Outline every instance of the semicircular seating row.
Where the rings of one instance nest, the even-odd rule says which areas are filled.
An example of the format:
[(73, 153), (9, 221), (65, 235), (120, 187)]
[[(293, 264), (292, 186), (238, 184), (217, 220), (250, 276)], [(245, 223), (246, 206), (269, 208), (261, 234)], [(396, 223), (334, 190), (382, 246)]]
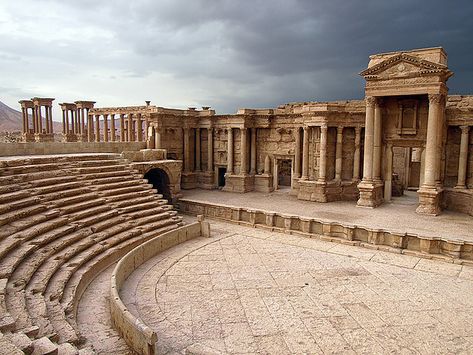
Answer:
[(88, 154), (84, 155), (22, 158), (0, 161), (0, 347), (10, 353), (48, 353), (71, 354), (91, 352), (91, 348), (78, 351), (84, 340), (79, 333), (75, 322), (77, 307), (81, 294), (96, 275), (136, 246), (160, 234), (182, 225), (182, 220), (142, 176), (116, 154), (101, 155)]

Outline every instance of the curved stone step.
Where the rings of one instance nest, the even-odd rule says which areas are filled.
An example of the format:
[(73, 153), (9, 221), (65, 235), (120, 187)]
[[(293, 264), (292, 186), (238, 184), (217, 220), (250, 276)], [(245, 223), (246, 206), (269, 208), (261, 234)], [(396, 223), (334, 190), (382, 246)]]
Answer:
[(118, 195), (124, 194), (127, 193), (135, 193), (141, 191), (148, 191), (149, 188), (150, 190), (151, 185), (145, 184), (138, 184), (134, 186), (120, 188), (112, 190), (105, 190), (99, 191), (99, 195), (103, 197)]
[(7, 213), (11, 211), (12, 211), (41, 203), (41, 201), (39, 197), (35, 196), (27, 196), (25, 197), (16, 199), (7, 203), (0, 204), (0, 214)]
[(38, 214), (47, 210), (47, 207), (43, 205), (36, 205), (34, 206), (30, 206), (19, 209), (6, 213), (0, 214), (0, 226), (2, 226), (8, 223), (36, 214)]
[(6, 237), (11, 236), (24, 230), (28, 229), (33, 228), (38, 225), (55, 218), (59, 216), (60, 211), (56, 210), (47, 210), (47, 211), (21, 219), (11, 222), (8, 224), (3, 226), (0, 230), (0, 239), (4, 239)]
[(103, 204), (92, 208), (90, 208), (84, 211), (75, 212), (68, 215), (70, 219), (70, 221), (78, 221), (94, 215), (97, 215), (103, 212), (108, 211), (112, 208), (111, 207)]
[(125, 202), (132, 198), (137, 198), (143, 196), (154, 196), (157, 194), (157, 190), (151, 189), (139, 189), (141, 190), (129, 192), (127, 191), (108, 196), (104, 196), (104, 197), (108, 203), (120, 203), (125, 200)]
[(39, 187), (43, 187), (71, 182), (71, 180), (75, 180), (75, 177), (69, 175), (66, 175), (62, 176), (57, 176), (48, 178), (40, 179), (29, 181), (28, 182), (32, 188)]
[(91, 192), (90, 188), (86, 187), (79, 187), (77, 188), (68, 189), (61, 191), (57, 191), (53, 193), (44, 194), (38, 195), (42, 200), (43, 201), (48, 201), (52, 202), (52, 206), (57, 205), (55, 204), (61, 205), (61, 201), (63, 200), (67, 200), (68, 198), (72, 198), (86, 194), (91, 193)]
[(91, 182), (91, 189), (92, 188), (96, 191), (107, 191), (120, 190), (118, 189), (134, 186), (141, 185), (145, 184), (144, 180), (130, 179), (123, 181), (123, 178), (121, 181), (112, 183), (107, 183), (99, 185), (93, 185)]
[(26, 198), (31, 196), (31, 193), (27, 190), (19, 190), (11, 192), (0, 194), (0, 204), (8, 203), (14, 201), (15, 201)]
[(114, 209), (105, 209), (107, 210), (97, 213), (96, 213), (76, 221), (74, 223), (81, 227), (91, 226), (91, 228), (94, 232), (94, 226), (97, 225), (101, 225), (102, 222), (106, 222), (107, 220), (112, 218), (118, 216), (118, 211)]
[(104, 205), (106, 199), (98, 198), (97, 197), (96, 193), (90, 193), (92, 194), (82, 195), (88, 197), (85, 201), (82, 201), (62, 206), (58, 208), (61, 212), (61, 215), (67, 215), (72, 214), (76, 212), (84, 212), (89, 209), (100, 205)]
[(54, 185), (46, 186), (36, 187), (32, 189), (32, 192), (36, 194), (42, 194), (42, 195), (56, 192), (60, 191), (64, 191), (70, 189), (74, 189), (84, 187), (82, 183), (78, 181), (70, 181), (72, 182), (67, 182), (55, 184)]
[(126, 168), (126, 166), (122, 164), (118, 165), (102, 166), (83, 167), (79, 167), (73, 169), (78, 174), (84, 174), (99, 173), (103, 172), (120, 171)]

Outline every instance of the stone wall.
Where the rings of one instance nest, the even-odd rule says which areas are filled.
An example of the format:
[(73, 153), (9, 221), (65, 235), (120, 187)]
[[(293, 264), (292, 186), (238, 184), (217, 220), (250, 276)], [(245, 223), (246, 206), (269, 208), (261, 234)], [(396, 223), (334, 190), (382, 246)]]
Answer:
[(134, 150), (136, 151), (147, 147), (145, 142), (62, 142), (22, 142), (20, 143), (0, 143), (0, 156), (40, 155), (57, 154), (90, 153), (120, 153), (126, 150)]
[(112, 323), (133, 351), (140, 354), (152, 355), (156, 353), (156, 348), (157, 336), (156, 332), (142, 321), (139, 316), (134, 314), (126, 308), (120, 296), (120, 289), (128, 277), (142, 264), (162, 252), (172, 247), (189, 240), (201, 236), (210, 236), (208, 222), (200, 221), (171, 231), (154, 238), (132, 250), (121, 259), (116, 266), (111, 276), (110, 295), (110, 308)]

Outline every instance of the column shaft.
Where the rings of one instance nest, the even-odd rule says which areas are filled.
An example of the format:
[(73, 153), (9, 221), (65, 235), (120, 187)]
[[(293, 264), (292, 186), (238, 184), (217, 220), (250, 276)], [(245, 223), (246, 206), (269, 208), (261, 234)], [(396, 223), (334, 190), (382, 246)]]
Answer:
[(103, 122), (104, 120), (103, 127), (104, 127), (103, 132), (104, 141), (107, 142), (108, 142), (109, 138), (108, 120), (108, 114), (103, 114)]
[(424, 185), (428, 187), (434, 187), (436, 179), (437, 174), (436, 170), (437, 166), (438, 153), (437, 146), (438, 129), (439, 121), (439, 113), (440, 103), (442, 99), (441, 95), (437, 94), (438, 95), (429, 95), (429, 102), (428, 121), (427, 128), (426, 149), (425, 164)]
[(468, 161), (468, 150), (469, 132), (470, 126), (461, 126), (461, 136), (460, 149), (459, 158), (458, 175), (457, 188), (466, 188), (467, 163)]
[(156, 128), (155, 131), (155, 148), (158, 149), (162, 149), (162, 141), (161, 130), (158, 128)]
[[(326, 169), (327, 147), (327, 141), (328, 129), (327, 125), (322, 125), (320, 128), (320, 139), (319, 160), (319, 181), (324, 182), (326, 181)], [(337, 150), (338, 148), (338, 140), (337, 142)]]
[(136, 128), (137, 132), (136, 139), (138, 142), (142, 142), (143, 141), (143, 137), (142, 122), (141, 113), (137, 114)]
[(251, 128), (251, 144), (250, 151), (251, 149), (250, 157), (250, 172), (251, 176), (256, 174), (257, 154), (257, 138), (256, 136), (257, 132), (257, 128)]
[(374, 117), (374, 130), (373, 135), (374, 133), (373, 142), (373, 178), (376, 180), (381, 180), (381, 163), (382, 141), (382, 116), (380, 103), (379, 99), (375, 102)]
[(93, 140), (93, 116), (94, 115), (90, 114), (86, 117), (88, 118), (87, 123), (87, 132), (88, 134), (87, 138), (88, 142), (92, 142)]
[(388, 143), (386, 147), (386, 170), (384, 186), (384, 200), (388, 202), (389, 201), (391, 200), (392, 194), (392, 184), (393, 162), (393, 153), (392, 144)]
[(227, 145), (228, 143), (227, 156), (227, 173), (231, 175), (233, 173), (233, 131), (232, 127), (227, 129), (228, 134)]
[(195, 131), (195, 171), (201, 171), (201, 135), (200, 128), (196, 128)]
[(307, 127), (303, 127), (303, 151), (302, 174), (301, 179), (303, 180), (307, 180), (308, 178), (309, 162), (309, 128)]
[(125, 141), (125, 125), (124, 114), (120, 114), (120, 141), (123, 142)]
[(213, 172), (213, 130), (212, 128), (208, 128), (207, 132), (208, 132), (208, 138), (207, 144), (208, 142), (208, 147), (207, 152), (208, 150), (207, 160), (208, 158), (207, 167), (207, 171), (210, 172), (208, 173)]
[(184, 128), (184, 135), (183, 133), (184, 138), (184, 142), (183, 146), (184, 150), (184, 172), (189, 172), (190, 170), (190, 141), (189, 128)]
[(353, 180), (359, 180), (360, 176), (360, 155), (361, 135), (361, 128), (359, 127), (355, 127), (355, 146), (353, 168)]
[(38, 126), (39, 128), (38, 133), (42, 133), (43, 129), (43, 126), (41, 112), (41, 107), (40, 105), (36, 108), (38, 108)]
[(111, 141), (114, 142), (116, 141), (116, 137), (115, 120), (115, 115), (113, 112), (110, 116), (111, 130)]
[(374, 123), (374, 118), (375, 112), (374, 105), (375, 107), (376, 97), (366, 97), (366, 113), (365, 126), (364, 159), (363, 176), (363, 180), (368, 181), (372, 181), (373, 165), (373, 151)]
[(336, 160), (335, 175), (335, 179), (339, 181), (341, 180), (342, 167), (342, 163), (343, 137), (343, 127), (339, 126), (337, 128), (336, 153)]
[(33, 117), (33, 133), (36, 133), (37, 131), (37, 113), (35, 105), (32, 109)]
[(96, 115), (96, 123), (95, 128), (96, 132), (95, 133), (95, 140), (96, 142), (100, 142), (100, 115)]
[(295, 145), (294, 166), (294, 177), (296, 178), (300, 178), (301, 170), (301, 144), (300, 129), (298, 126), (295, 130)]
[(240, 174), (243, 175), (247, 174), (248, 170), (247, 157), (247, 141), (248, 143), (247, 134), (248, 130), (247, 128), (243, 128), (240, 130), (241, 136), (240, 135), (241, 141), (241, 163)]
[(127, 126), (128, 134), (128, 142), (130, 142), (134, 141), (133, 128), (133, 124), (132, 113), (128, 114), (128, 128)]
[(50, 124), (49, 113), (48, 106), (45, 106), (45, 119), (46, 133), (50, 133)]

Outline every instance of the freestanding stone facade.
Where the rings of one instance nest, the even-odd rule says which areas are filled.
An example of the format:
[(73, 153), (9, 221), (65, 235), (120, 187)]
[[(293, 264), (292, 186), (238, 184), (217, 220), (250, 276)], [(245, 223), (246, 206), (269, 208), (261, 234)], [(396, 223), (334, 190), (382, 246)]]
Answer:
[[(146, 142), (148, 148), (166, 149), (169, 158), (183, 161), (181, 180), (183, 189), (201, 188), (208, 189), (221, 188), (226, 191), (243, 193), (251, 191), (269, 192), (287, 187), (298, 199), (319, 202), (342, 200), (352, 200), (362, 207), (376, 207), (404, 189), (417, 190), (419, 199), (418, 213), (435, 215), (445, 208), (473, 214), (473, 139), (469, 129), (473, 124), (473, 96), (448, 95), (447, 80), (453, 73), (448, 69), (446, 52), (440, 47), (371, 55), (368, 68), (359, 73), (366, 79), (365, 100), (292, 103), (269, 109), (239, 109), (236, 114), (218, 115), (208, 107), (180, 110), (153, 106), (148, 100), (145, 106), (94, 108), (92, 102), (77, 101), (73, 104), (61, 104), (64, 113), (64, 133), (66, 141), (111, 142)], [(22, 106), (26, 110), (32, 104), (22, 100)], [(67, 112), (72, 112), (72, 122), (69, 127)], [(86, 107), (86, 113), (76, 113)]]

